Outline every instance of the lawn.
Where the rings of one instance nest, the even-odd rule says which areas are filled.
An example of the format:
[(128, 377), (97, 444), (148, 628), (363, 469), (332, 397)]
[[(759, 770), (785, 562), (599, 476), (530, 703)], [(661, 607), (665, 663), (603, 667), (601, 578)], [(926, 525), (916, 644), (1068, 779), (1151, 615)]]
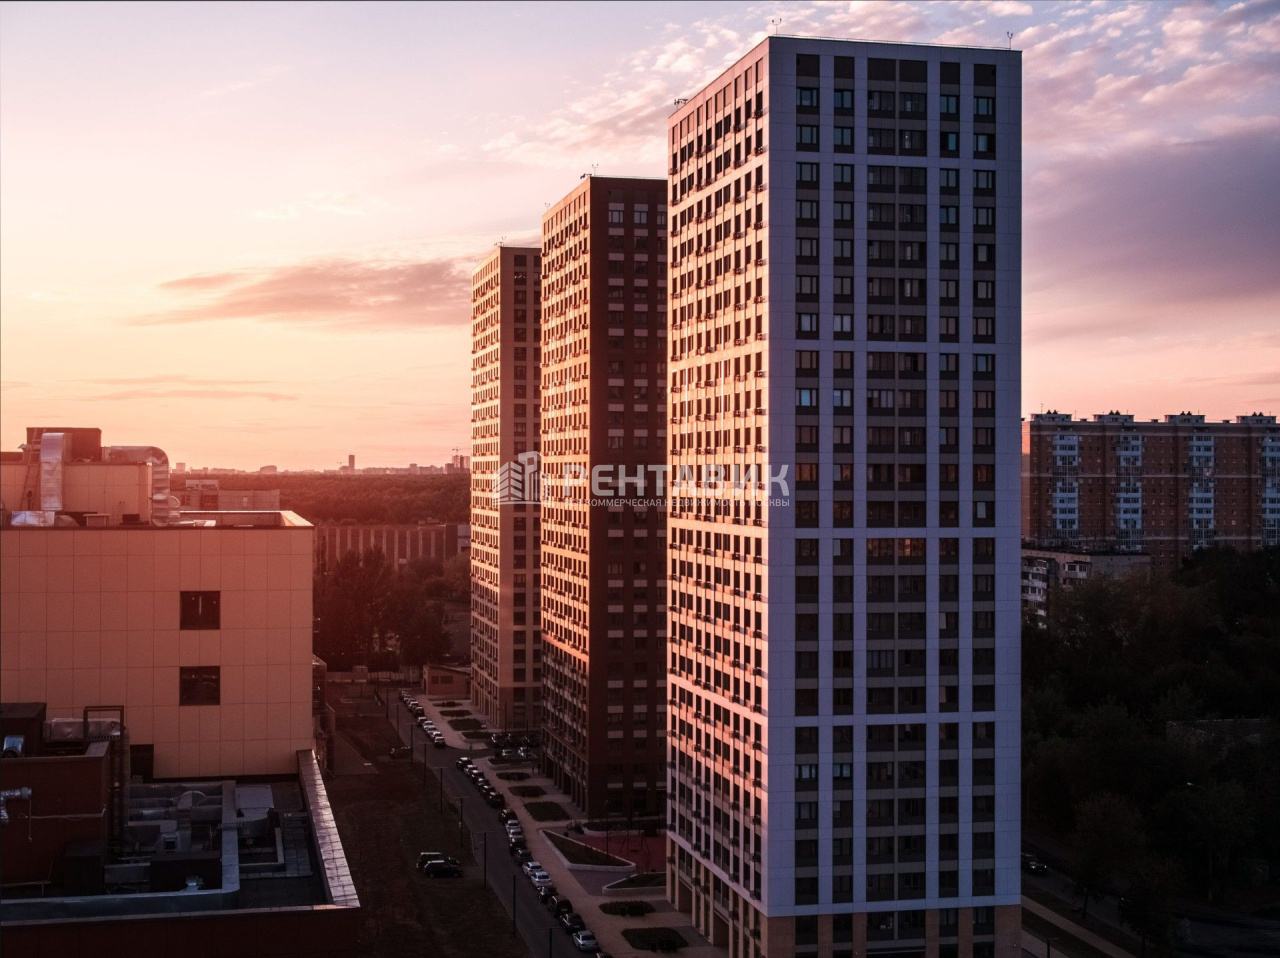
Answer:
[(496, 774), (497, 778), (504, 781), (521, 781), (529, 779), (532, 776), (528, 773), (522, 772), (501, 772)]
[(661, 887), (665, 886), (666, 877), (664, 873), (637, 873), (620, 881), (610, 884), (609, 887), (617, 889)]
[(471, 714), (469, 710), (465, 709), (445, 709), (440, 712), (441, 716), (445, 718), (452, 718), (465, 717)]
[(542, 822), (567, 820), (570, 816), (568, 811), (558, 803), (550, 801), (525, 802), (524, 807), (534, 820)]
[(465, 731), (476, 730), (482, 727), (483, 723), (479, 719), (473, 718), (455, 718), (448, 721), (449, 726), (458, 731)]
[[(543, 833), (551, 843), (563, 854), (570, 864), (598, 866), (625, 866), (629, 863), (590, 846), (573, 840), (553, 832), (549, 831)], [(555, 804), (553, 803), (533, 803), (537, 804)]]
[(511, 795), (522, 798), (534, 798), (544, 795), (545, 791), (542, 787), (534, 785), (523, 785), (519, 786), (515, 786), (511, 788)]
[(643, 900), (624, 900), (620, 901), (609, 901), (599, 906), (601, 911), (606, 914), (633, 917), (645, 916), (655, 910), (652, 904)]
[(667, 927), (656, 928), (639, 928), (625, 929), (621, 932), (625, 940), (634, 948), (641, 950), (664, 952), (672, 952), (689, 944), (677, 930)]

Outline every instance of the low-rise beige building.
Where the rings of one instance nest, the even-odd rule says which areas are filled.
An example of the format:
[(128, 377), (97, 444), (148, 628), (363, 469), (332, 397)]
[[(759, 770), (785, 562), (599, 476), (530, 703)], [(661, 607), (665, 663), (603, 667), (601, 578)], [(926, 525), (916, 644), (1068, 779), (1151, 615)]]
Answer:
[(0, 701), (45, 701), (49, 718), (81, 718), (86, 707), (123, 706), (137, 767), (151, 766), (155, 778), (295, 773), (297, 749), (312, 749), (312, 587), (313, 527), (290, 511), (180, 512), (168, 493), (168, 465), (162, 451), (149, 447), (102, 447), (79, 434), (97, 430), (67, 430), (35, 436), (20, 455), (6, 454), (0, 465), (0, 495), (4, 510), (0, 549)]

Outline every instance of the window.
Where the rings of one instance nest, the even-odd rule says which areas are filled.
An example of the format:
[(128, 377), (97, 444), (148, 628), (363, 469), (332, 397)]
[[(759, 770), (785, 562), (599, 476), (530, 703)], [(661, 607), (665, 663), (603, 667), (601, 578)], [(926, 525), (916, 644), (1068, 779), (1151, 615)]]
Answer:
[(797, 185), (809, 185), (816, 186), (819, 182), (819, 163), (797, 163), (796, 171), (797, 169), (796, 181)]
[(988, 120), (994, 118), (995, 101), (994, 97), (984, 96), (976, 96), (974, 99), (974, 117)]
[(867, 128), (867, 151), (875, 153), (893, 153), (895, 148), (895, 131), (891, 129)]
[(879, 91), (868, 91), (868, 110), (872, 113), (886, 113), (894, 111), (895, 107), (895, 94), (891, 92)]
[(958, 221), (958, 207), (954, 206), (941, 206), (939, 209), (939, 221), (940, 225), (956, 225)]
[(958, 133), (943, 131), (940, 135), (940, 151), (943, 156), (954, 156), (958, 155)]
[(819, 319), (817, 313), (799, 313), (797, 316), (797, 333), (806, 334), (817, 335), (819, 328)]
[(852, 188), (853, 183), (854, 169), (852, 164), (835, 164), (833, 168), (833, 174), (834, 182), (838, 188), (842, 186)]
[(220, 591), (182, 591), (180, 595), (180, 630), (220, 630)]
[(995, 254), (995, 248), (993, 244), (974, 244), (974, 266), (990, 268), (994, 266)]
[(939, 243), (939, 257), (940, 265), (949, 265), (958, 267), (958, 243)]
[(797, 260), (806, 261), (812, 261), (816, 262), (819, 254), (818, 240), (815, 238), (797, 238), (796, 243), (796, 256)]
[(958, 115), (959, 110), (958, 105), (958, 96), (953, 94), (945, 94), (940, 97), (940, 114), (945, 117)]
[(796, 206), (796, 216), (797, 222), (811, 221), (816, 224), (818, 216), (818, 202), (810, 200), (798, 200)]
[(833, 332), (838, 337), (851, 337), (853, 333), (853, 318), (851, 314), (835, 314), (833, 317)]
[(995, 147), (995, 138), (994, 134), (979, 133), (974, 135), (974, 155), (990, 155), (994, 153)]
[(838, 150), (852, 151), (854, 145), (853, 128), (837, 126), (834, 130), (834, 146)]
[(995, 188), (995, 171), (991, 170), (975, 170), (973, 184), (975, 192), (983, 191), (994, 192)]
[(220, 667), (184, 667), (179, 669), (179, 706), (220, 705)]
[(622, 225), (624, 221), (624, 215), (622, 210), (608, 210), (608, 224)]
[(867, 166), (867, 185), (869, 190), (893, 192), (895, 188), (896, 178), (894, 166)]
[(939, 171), (939, 181), (940, 187), (943, 192), (958, 192), (958, 170), (944, 168)]
[(817, 298), (819, 290), (819, 277), (814, 275), (802, 275), (796, 276), (796, 295), (800, 297)]
[(819, 127), (815, 125), (797, 125), (796, 132), (796, 144), (798, 148), (813, 151), (818, 149), (819, 143)]
[(833, 96), (834, 109), (837, 111), (853, 111), (853, 91), (848, 89), (835, 89)]
[(994, 228), (995, 224), (995, 209), (991, 207), (979, 206), (973, 208), (974, 219), (974, 227)]
[(806, 87), (797, 87), (797, 99), (796, 104), (799, 107), (816, 108), (819, 106), (819, 92), (818, 88)]

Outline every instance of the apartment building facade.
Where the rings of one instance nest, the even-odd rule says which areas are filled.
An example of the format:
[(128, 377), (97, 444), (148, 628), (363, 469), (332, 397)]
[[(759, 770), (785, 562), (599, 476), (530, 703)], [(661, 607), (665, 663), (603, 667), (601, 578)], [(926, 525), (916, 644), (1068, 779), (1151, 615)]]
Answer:
[(1243, 549), (1280, 545), (1280, 428), (1274, 415), (1240, 415), (1233, 421), (1210, 422), (1202, 415), (1184, 412), (1145, 422), (1120, 412), (1101, 413), (1088, 420), (1053, 411), (1034, 415), (1023, 425), (1024, 480), (1023, 533), (1029, 547), (1149, 553), (1155, 568), (1174, 568), (1195, 550), (1214, 545)]
[[(665, 180), (588, 176), (543, 215), (542, 278), (542, 616), (544, 659), (544, 765), (547, 772), (591, 817), (635, 817), (662, 814), (665, 806), (665, 509), (647, 499), (644, 483), (627, 482), (666, 462), (666, 369), (667, 297)], [(589, 478), (594, 471), (601, 484), (593, 491)]]
[[(709, 465), (749, 475), (744, 486), (701, 487), (673, 504), (669, 525), (669, 897), (734, 958), (848, 958), (853, 955), (1016, 956), (1019, 948), (1019, 700), (1020, 54), (1010, 51), (771, 37), (676, 109), (670, 118), (671, 466), (702, 476)], [(758, 481), (787, 467), (790, 489)]]
[(540, 357), (540, 250), (532, 247), (498, 246), (476, 266), (472, 281), (472, 448), (470, 457), (472, 610), (472, 700), (495, 727), (521, 729), (536, 727), (540, 720), (542, 661), (539, 602), (539, 504), (497, 486), (504, 467), (536, 455), (539, 449)]

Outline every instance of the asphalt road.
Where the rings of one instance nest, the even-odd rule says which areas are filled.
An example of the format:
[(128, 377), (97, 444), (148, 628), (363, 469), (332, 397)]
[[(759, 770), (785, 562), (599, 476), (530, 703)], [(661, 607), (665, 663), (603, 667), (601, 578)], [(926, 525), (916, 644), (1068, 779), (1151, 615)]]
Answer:
[[(420, 764), (425, 756), (427, 766), (443, 778), (446, 801), (461, 800), (464, 821), (471, 834), (475, 857), (495, 895), (510, 915), (514, 909), (513, 933), (517, 928), (535, 958), (582, 958), (570, 936), (538, 899), (536, 890), (509, 854), (506, 833), (497, 818), (497, 810), (489, 807), (472, 784), (455, 765), (456, 760), (465, 755), (477, 760), (492, 753), (488, 750), (437, 749), (427, 744), (425, 751), (423, 737), (419, 731), (414, 737), (413, 763)], [(398, 690), (393, 690), (391, 703), (400, 739), (408, 745), (415, 721), (398, 697)]]
[[(1192, 919), (1176, 919), (1176, 932), (1180, 937), (1174, 948), (1176, 954), (1189, 958), (1280, 958), (1280, 922), (1260, 920), (1234, 922), (1199, 917)], [(1065, 901), (1078, 902), (1070, 877), (1050, 867), (1048, 874), (1022, 874), (1023, 886), (1033, 886), (1051, 893)], [(1119, 915), (1118, 900), (1115, 896), (1108, 896), (1101, 902), (1090, 901), (1088, 914), (1131, 935), (1132, 931), (1123, 925)]]

